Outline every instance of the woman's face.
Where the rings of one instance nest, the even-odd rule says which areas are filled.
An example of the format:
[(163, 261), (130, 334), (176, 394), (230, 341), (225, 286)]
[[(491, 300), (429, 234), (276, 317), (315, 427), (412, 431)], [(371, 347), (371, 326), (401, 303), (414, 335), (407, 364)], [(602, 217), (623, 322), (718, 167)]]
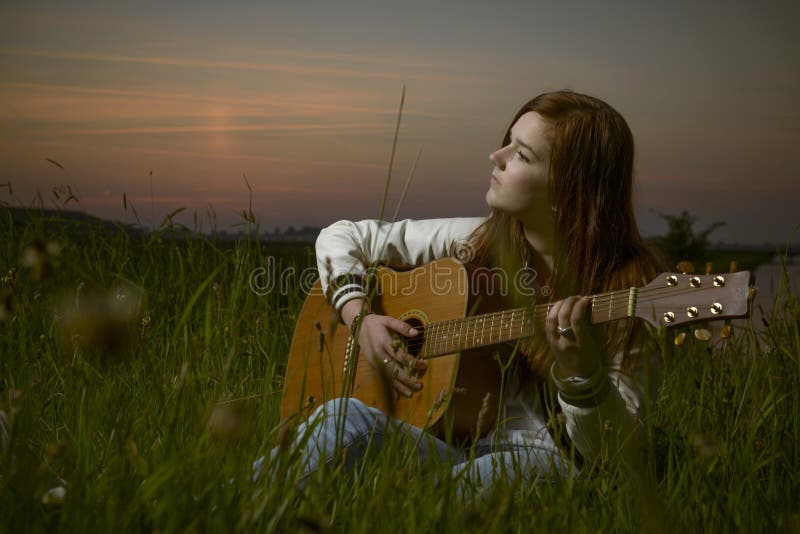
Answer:
[(537, 112), (526, 112), (512, 125), (510, 143), (490, 154), (489, 159), (494, 165), (489, 188), (486, 194), (486, 201), (489, 206), (523, 221), (537, 219), (552, 212), (548, 192), (548, 181), (550, 149), (549, 125)]

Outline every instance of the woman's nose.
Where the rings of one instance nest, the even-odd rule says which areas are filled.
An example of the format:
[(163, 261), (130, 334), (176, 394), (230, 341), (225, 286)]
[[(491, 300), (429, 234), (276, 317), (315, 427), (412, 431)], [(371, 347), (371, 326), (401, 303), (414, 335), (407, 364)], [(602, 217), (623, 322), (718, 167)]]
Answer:
[(505, 160), (503, 156), (503, 149), (501, 148), (491, 153), (489, 156), (490, 161), (501, 170), (504, 170), (505, 164)]

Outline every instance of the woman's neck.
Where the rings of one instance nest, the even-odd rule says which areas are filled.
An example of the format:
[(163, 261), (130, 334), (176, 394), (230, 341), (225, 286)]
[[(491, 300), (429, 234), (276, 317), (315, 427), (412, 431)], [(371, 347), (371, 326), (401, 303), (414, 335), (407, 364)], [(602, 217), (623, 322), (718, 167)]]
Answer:
[(554, 228), (553, 221), (522, 221), (523, 232), (526, 239), (531, 247), (544, 257), (552, 258), (554, 245)]
[(531, 265), (534, 269), (547, 278), (552, 271), (553, 265), (553, 241), (552, 232), (542, 232), (530, 226), (523, 223), (523, 229), (525, 237), (533, 252), (531, 261), (533, 265)]

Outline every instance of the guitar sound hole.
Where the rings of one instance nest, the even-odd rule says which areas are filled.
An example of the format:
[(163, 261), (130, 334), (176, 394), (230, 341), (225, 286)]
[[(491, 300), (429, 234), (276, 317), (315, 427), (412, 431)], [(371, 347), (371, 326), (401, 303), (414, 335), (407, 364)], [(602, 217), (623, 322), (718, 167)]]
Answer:
[(420, 319), (412, 316), (402, 319), (414, 328), (423, 333), (417, 335), (417, 336), (405, 339), (406, 348), (406, 352), (414, 357), (418, 357), (423, 345), (422, 341), (424, 340), (424, 325)]

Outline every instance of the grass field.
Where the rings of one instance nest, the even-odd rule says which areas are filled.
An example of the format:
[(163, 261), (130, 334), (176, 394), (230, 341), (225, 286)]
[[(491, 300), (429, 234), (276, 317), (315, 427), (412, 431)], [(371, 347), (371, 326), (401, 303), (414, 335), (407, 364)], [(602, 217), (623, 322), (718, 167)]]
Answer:
[(172, 235), (170, 229), (138, 238), (109, 230), (36, 220), (16, 229), (0, 209), (0, 370), (0, 407), (8, 416), (9, 435), (0, 459), (0, 528), (6, 532), (215, 531), (345, 531), (349, 532), (514, 531), (800, 531), (800, 329), (797, 299), (790, 295), (759, 333), (740, 328), (731, 339), (701, 342), (692, 338), (666, 357), (664, 382), (647, 423), (654, 437), (645, 477), (633, 479), (611, 466), (575, 481), (516, 488), (501, 485), (480, 500), (456, 499), (454, 485), (438, 466), (422, 473), (401, 451), (389, 449), (350, 475), (336, 469), (322, 473), (301, 490), (290, 464), (276, 477), (252, 481), (252, 462), (283, 439), (276, 433), (283, 372), (297, 312), (303, 300), (298, 277), (288, 277), (284, 288), (258, 294), (250, 289), (251, 272), (275, 259), (277, 268), (294, 267), (296, 274), (313, 265), (313, 251), (304, 247), (269, 248), (253, 239), (230, 244)]

